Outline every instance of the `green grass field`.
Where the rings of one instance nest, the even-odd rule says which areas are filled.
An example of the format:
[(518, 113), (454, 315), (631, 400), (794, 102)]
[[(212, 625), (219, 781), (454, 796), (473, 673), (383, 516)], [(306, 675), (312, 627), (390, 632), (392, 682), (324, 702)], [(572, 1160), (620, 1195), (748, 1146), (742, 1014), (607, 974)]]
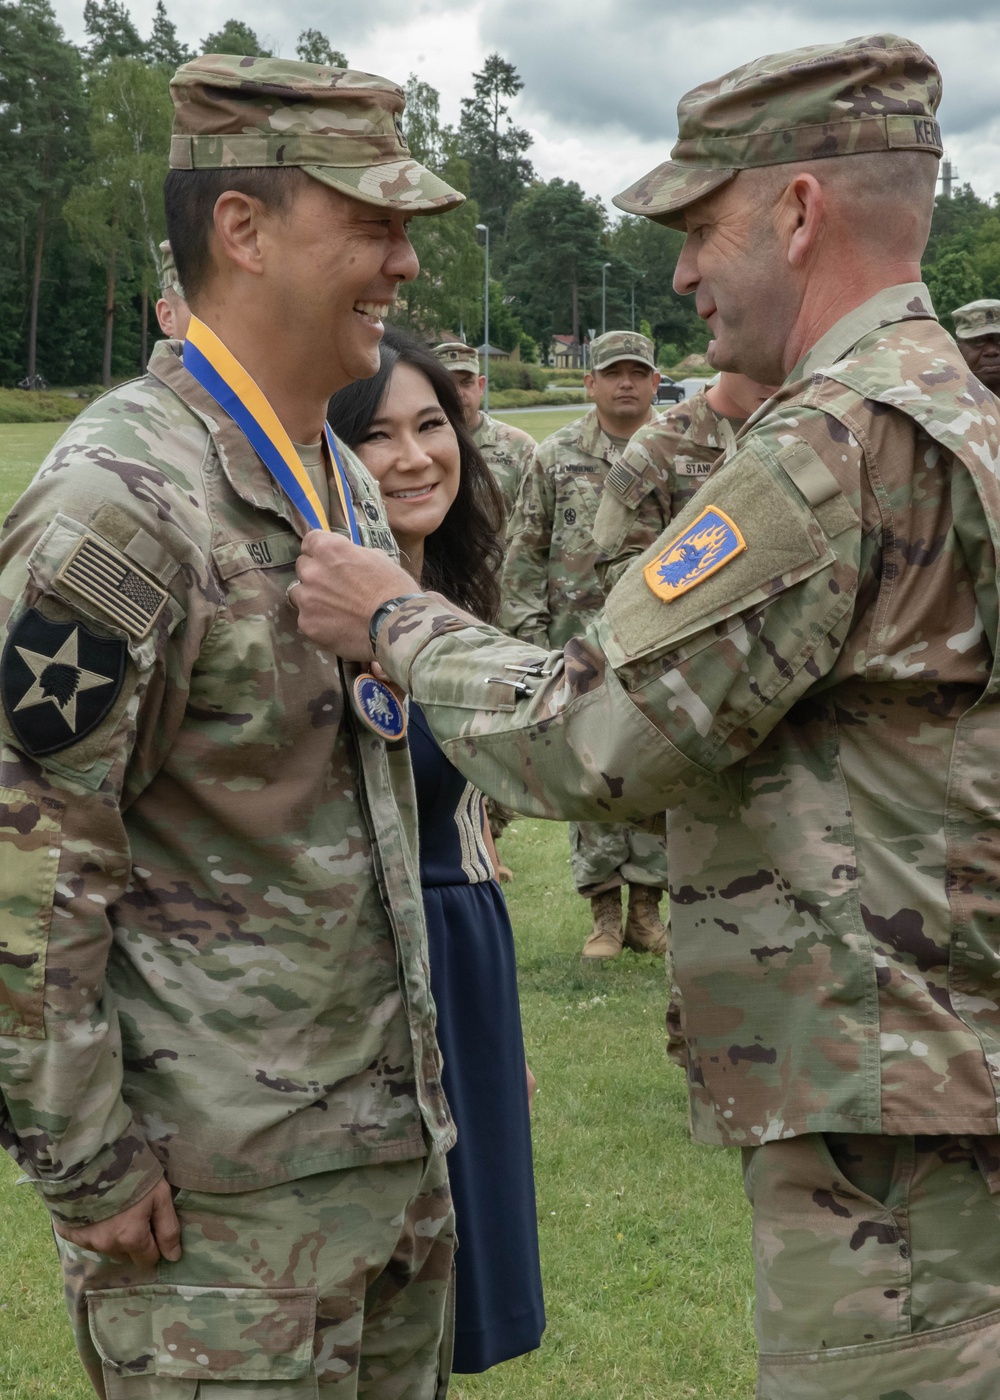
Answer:
[[(736, 1155), (696, 1147), (688, 1141), (684, 1078), (662, 1053), (666, 996), (662, 964), (626, 953), (609, 965), (583, 965), (578, 954), (589, 925), (587, 905), (572, 892), (565, 826), (519, 819), (503, 838), (502, 853), (516, 875), (507, 892), (517, 941), (525, 1041), (539, 1084), (534, 1121), (538, 1214), (549, 1326), (541, 1350), (478, 1377), (456, 1378), (451, 1394), (460, 1400), (747, 1400), (753, 1390), (749, 1224)], [(47, 1215), (29, 1187), (15, 1187), (17, 1170), (5, 1156), (0, 1159), (0, 1398), (10, 1400), (86, 1400), (90, 1393), (72, 1351)], [(62, 428), (0, 426), (0, 491), (9, 505)], [(522, 414), (512, 420), (540, 437), (553, 429)], [(537, 417), (551, 420), (560, 410), (542, 410)]]
[(574, 406), (548, 409), (526, 410), (518, 412), (497, 412), (494, 416), (500, 420), (522, 429), (530, 434), (538, 441), (578, 418), (588, 410), (588, 405), (582, 403)]

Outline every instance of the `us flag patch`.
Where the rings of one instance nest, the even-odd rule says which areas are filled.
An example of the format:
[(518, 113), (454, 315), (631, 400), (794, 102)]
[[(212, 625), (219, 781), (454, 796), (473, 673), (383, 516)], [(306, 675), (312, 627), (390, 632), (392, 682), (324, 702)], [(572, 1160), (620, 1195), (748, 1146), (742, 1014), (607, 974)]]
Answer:
[(169, 596), (165, 590), (134, 569), (120, 553), (101, 540), (87, 534), (80, 542), (56, 574), (56, 580), (71, 589), (99, 609), (115, 624), (137, 639), (144, 637), (154, 624)]

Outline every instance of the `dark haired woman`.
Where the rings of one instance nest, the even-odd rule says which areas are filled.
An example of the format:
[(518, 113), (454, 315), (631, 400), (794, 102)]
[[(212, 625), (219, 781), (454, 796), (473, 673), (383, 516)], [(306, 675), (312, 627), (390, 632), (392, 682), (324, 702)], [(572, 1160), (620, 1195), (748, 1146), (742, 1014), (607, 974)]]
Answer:
[[(448, 1159), (457, 1221), (455, 1372), (477, 1372), (539, 1346), (544, 1324), (530, 1136), (529, 1107), (511, 925), (494, 872), (495, 861), (480, 793), (449, 763), (429, 731), (418, 706), (410, 702), (409, 737), (418, 803), (421, 867), (433, 991), (438, 1010), (438, 1034), (444, 1057), (444, 1083), (460, 1136)], [(390, 327), (382, 340), (380, 373), (347, 387), (330, 401), (329, 420), (334, 432), (354, 450), (378, 482), (404, 565), (421, 587), (436, 590), (486, 621), (494, 620), (500, 603), (497, 576), (504, 511), (499, 491), (465, 427), (462, 407), (449, 372), (418, 342)]]

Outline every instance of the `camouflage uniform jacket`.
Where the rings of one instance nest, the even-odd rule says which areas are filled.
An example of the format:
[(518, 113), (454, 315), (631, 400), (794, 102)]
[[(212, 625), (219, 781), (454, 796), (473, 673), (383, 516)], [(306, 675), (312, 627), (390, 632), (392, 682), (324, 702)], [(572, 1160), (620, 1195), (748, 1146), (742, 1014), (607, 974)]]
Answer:
[(539, 446), (526, 475), (508, 529), (508, 548), (501, 580), (503, 598), (501, 626), (520, 639), (545, 647), (562, 648), (603, 606), (603, 596), (595, 567), (599, 555), (593, 539), (593, 526), (608, 469), (620, 459), (618, 451), (600, 425), (595, 407), (584, 416), (547, 437)]
[(472, 435), (502, 493), (506, 518), (510, 520), (522, 481), (536, 449), (535, 441), (530, 435), (481, 411), (479, 423)]
[[(1000, 408), (935, 321), (925, 287), (913, 284), (886, 289), (830, 329), (741, 436), (737, 450), (612, 591), (601, 619), (549, 657), (482, 627), (470, 628), (431, 600), (415, 600), (392, 616), (379, 638), (379, 659), (417, 698), (451, 760), (481, 787), (521, 810), (562, 818), (628, 820), (666, 807), (675, 974), (683, 996), (694, 1131), (701, 1140), (749, 1145), (806, 1132), (997, 1134), (1000, 1076), (1000, 759), (1000, 598)], [(723, 523), (722, 512), (742, 534), (745, 549)], [(664, 602), (652, 585), (676, 589)]]
[[(0, 592), (8, 678), (21, 620), (32, 608), (50, 623), (78, 624), (72, 645), (120, 649), (124, 680), (107, 717), (67, 748), (31, 759), (17, 746), (16, 723), (42, 710), (4, 705), (0, 968), (0, 1078), (5, 1104), (2, 1137), (59, 1219), (76, 1222), (103, 1219), (139, 1199), (163, 1173), (178, 1187), (221, 1192), (241, 1191), (324, 1170), (421, 1156), (427, 1134), (445, 1149), (454, 1134), (440, 1085), (416, 852), (414, 798), (406, 744), (388, 747), (353, 721), (340, 664), (301, 638), (286, 594), (305, 527), (234, 423), (182, 367), (176, 342), (157, 345), (146, 377), (104, 396), (69, 428), (7, 520), (0, 547)], [(87, 535), (130, 577), (136, 598), (167, 597), (151, 633), (140, 639), (66, 582), (59, 570)], [(366, 540), (391, 549), (377, 490), (360, 464), (345, 453)]]
[(594, 540), (603, 557), (598, 562), (598, 573), (606, 591), (619, 579), (630, 561), (654, 542), (687, 504), (720, 460), (733, 433), (726, 419), (710, 407), (703, 388), (689, 400), (683, 400), (660, 415), (660, 420), (640, 428), (622, 452), (620, 463), (609, 472), (594, 524)]

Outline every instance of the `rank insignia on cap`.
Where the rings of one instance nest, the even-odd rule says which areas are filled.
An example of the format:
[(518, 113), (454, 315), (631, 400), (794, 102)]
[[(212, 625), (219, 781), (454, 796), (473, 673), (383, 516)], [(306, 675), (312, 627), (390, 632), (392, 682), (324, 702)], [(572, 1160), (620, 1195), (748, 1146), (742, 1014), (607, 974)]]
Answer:
[(121, 690), (125, 674), (127, 647), (123, 639), (98, 637), (80, 622), (52, 622), (34, 609), (27, 610), (10, 632), (0, 663), (0, 697), (15, 740), (26, 753), (39, 757), (74, 745), (98, 727), (110, 711)]
[(675, 600), (711, 576), (746, 549), (746, 543), (738, 527), (725, 513), (716, 507), (707, 507), (692, 524), (643, 570), (647, 584), (656, 596), (666, 602)]
[(101, 611), (113, 623), (137, 640), (147, 635), (160, 613), (169, 596), (167, 592), (131, 566), (127, 559), (107, 543), (88, 534), (82, 539), (56, 574), (56, 581), (67, 586)]

